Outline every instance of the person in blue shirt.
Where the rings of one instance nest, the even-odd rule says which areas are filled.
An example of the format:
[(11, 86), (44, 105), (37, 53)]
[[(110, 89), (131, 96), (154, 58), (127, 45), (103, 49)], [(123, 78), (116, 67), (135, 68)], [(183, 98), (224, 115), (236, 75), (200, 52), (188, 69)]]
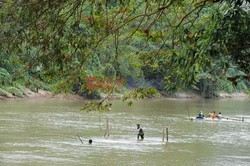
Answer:
[(200, 111), (199, 115), (195, 118), (197, 119), (204, 119), (204, 115), (202, 111)]

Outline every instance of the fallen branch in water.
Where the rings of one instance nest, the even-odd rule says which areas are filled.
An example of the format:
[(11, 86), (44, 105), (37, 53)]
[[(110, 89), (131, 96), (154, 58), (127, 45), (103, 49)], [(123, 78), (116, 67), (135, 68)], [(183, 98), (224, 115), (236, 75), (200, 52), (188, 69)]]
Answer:
[(230, 118), (226, 117), (222, 117), (223, 119), (232, 120), (244, 122), (244, 117), (241, 119)]

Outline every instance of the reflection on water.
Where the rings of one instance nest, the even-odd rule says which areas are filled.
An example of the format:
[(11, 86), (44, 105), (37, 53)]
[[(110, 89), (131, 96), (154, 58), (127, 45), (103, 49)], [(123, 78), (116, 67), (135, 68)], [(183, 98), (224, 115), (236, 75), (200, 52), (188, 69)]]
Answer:
[[(79, 111), (82, 105), (80, 101), (36, 100), (22, 101), (16, 101), (0, 102), (0, 165), (11, 165), (15, 164), (32, 165), (56, 165), (54, 164), (75, 165), (83, 164), (90, 165), (203, 165), (250, 165), (250, 104), (249, 100), (222, 100), (218, 101), (210, 100), (149, 100), (138, 102), (130, 108), (119, 101), (114, 101), (112, 112), (108, 113), (110, 125), (110, 138), (104, 138), (106, 122), (105, 114), (95, 112), (87, 113)], [(244, 116), (246, 122), (232, 121), (188, 121), (187, 106), (190, 111), (191, 116), (195, 116), (202, 109), (204, 113), (208, 113), (213, 110), (222, 112), (225, 116), (233, 118), (237, 117), (240, 119)], [(137, 141), (135, 129), (137, 122), (141, 124), (145, 133), (145, 141)], [(167, 126), (169, 129), (169, 143), (162, 143), (162, 132)], [(93, 144), (88, 144), (89, 139), (93, 139)], [(83, 144), (79, 141), (77, 134), (81, 137)]]

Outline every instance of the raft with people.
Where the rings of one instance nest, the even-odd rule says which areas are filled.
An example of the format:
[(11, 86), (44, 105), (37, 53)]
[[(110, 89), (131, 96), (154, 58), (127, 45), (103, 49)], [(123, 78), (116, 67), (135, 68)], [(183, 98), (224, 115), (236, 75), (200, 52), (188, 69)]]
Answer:
[(214, 111), (210, 113), (206, 116), (205, 117), (202, 111), (200, 111), (200, 114), (199, 112), (198, 116), (190, 118), (190, 120), (202, 120), (217, 121), (240, 121), (244, 122), (244, 117), (240, 118), (242, 119), (238, 118), (231, 118), (222, 116), (222, 114), (220, 111), (218, 114)]

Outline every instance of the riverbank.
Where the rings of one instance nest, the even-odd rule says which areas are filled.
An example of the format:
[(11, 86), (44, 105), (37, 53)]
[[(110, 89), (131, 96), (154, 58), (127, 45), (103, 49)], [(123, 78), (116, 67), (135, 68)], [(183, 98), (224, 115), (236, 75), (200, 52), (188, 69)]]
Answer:
[(50, 98), (70, 100), (80, 100), (85, 99), (85, 98), (75, 94), (66, 94), (62, 93), (58, 94), (53, 94), (52, 92), (43, 90), (38, 90), (38, 92), (34, 92), (28, 89), (26, 89), (25, 88), (23, 97), (19, 97), (12, 94), (5, 96), (0, 95), (0, 100), (14, 100), (26, 98), (38, 99), (47, 98), (45, 99)]
[[(67, 94), (63, 93), (58, 94), (54, 94), (51, 92), (43, 90), (38, 90), (38, 92), (34, 92), (28, 89), (25, 89), (25, 95), (22, 97), (15, 96), (11, 94), (7, 96), (1, 96), (0, 94), (0, 100), (13, 100), (25, 98), (53, 98), (57, 99), (74, 100), (86, 100), (87, 98), (76, 94), (72, 94), (68, 93)], [(175, 93), (170, 95), (163, 92), (161, 92), (150, 98), (174, 99), (199, 99), (203, 98), (202, 96), (196, 93), (192, 92), (187, 92)], [(236, 93), (219, 93), (213, 98), (220, 99), (244, 99), (249, 97), (249, 96), (247, 93), (239, 92)], [(117, 100), (122, 98), (123, 94), (119, 93), (112, 93), (108, 98), (108, 99), (113, 100)], [(102, 99), (106, 98), (108, 94), (102, 93), (100, 93), (100, 95), (101, 99)]]
[[(220, 99), (244, 99), (249, 97), (250, 96), (246, 93), (242, 92), (229, 93), (219, 92), (221, 93), (217, 93), (214, 97), (211, 98)], [(205, 98), (203, 97), (199, 94), (192, 92), (183, 92), (181, 93), (174, 93), (173, 95), (167, 96), (165, 97), (169, 98), (184, 99), (198, 99)]]

